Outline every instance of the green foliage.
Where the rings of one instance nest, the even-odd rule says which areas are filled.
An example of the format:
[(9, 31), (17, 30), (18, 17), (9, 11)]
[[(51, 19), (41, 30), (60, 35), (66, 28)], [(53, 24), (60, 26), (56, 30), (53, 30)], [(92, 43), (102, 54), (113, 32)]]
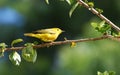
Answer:
[(89, 2), (87, 3), (91, 9), (92, 8), (94, 7), (94, 2)]
[(88, 0), (84, 0), (85, 3), (88, 3)]
[(79, 2), (75, 3), (72, 7), (69, 12), (69, 16), (70, 18), (77, 7), (78, 7), (79, 3), (77, 3)]
[[(21, 62), (21, 57), (16, 51), (12, 51), (14, 52), (10, 53), (9, 58), (11, 62), (15, 65), (19, 66)], [(14, 47), (14, 43), (15, 44), (22, 42), (23, 42), (23, 39), (19, 39), (21, 38), (17, 39), (16, 39), (12, 41), (11, 46), (12, 47)]]
[(26, 47), (22, 49), (22, 56), (25, 60), (29, 62), (33, 62), (34, 63), (36, 61), (37, 57), (37, 53), (35, 49), (33, 48), (34, 44), (32, 43), (26, 43), (25, 45)]
[[(34, 63), (35, 62), (37, 57), (37, 53), (35, 49), (33, 48), (34, 44), (32, 43), (26, 43), (25, 46), (26, 47), (22, 49), (22, 55), (23, 59), (24, 59), (29, 62), (33, 62)], [(15, 65), (19, 66), (21, 62), (21, 57), (16, 51), (12, 51), (14, 52), (10, 53), (9, 58), (11, 62)], [(19, 43), (23, 41), (23, 39), (15, 39), (17, 40), (13, 40), (11, 44), (12, 48), (14, 45), (15, 44)], [(4, 42), (3, 44), (0, 44), (4, 46)]]
[(115, 72), (113, 71), (108, 71), (110, 72), (106, 71), (105, 72), (101, 73), (103, 72), (97, 72), (97, 75), (115, 75)]
[(116, 37), (120, 36), (120, 33), (111, 28), (111, 26), (110, 25), (105, 23), (105, 21), (101, 21), (100, 23), (92, 22), (91, 24), (94, 29), (99, 32), (103, 34), (106, 34), (111, 35), (115, 37)]
[(113, 35), (115, 37), (119, 37), (120, 36), (120, 32), (117, 32), (113, 30), (111, 31), (111, 35)]
[(90, 8), (94, 7), (94, 2), (89, 2), (88, 0), (84, 0), (84, 2), (88, 4)]
[(103, 10), (99, 8), (95, 8), (98, 12), (99, 14), (103, 13)]
[(94, 29), (95, 27), (95, 31), (96, 30), (99, 32), (103, 33), (104, 35), (104, 33), (111, 34), (111, 26), (105, 23), (105, 21), (101, 21), (100, 23), (92, 22), (91, 24)]
[(19, 66), (21, 62), (21, 58), (19, 54), (15, 51), (13, 51), (9, 56), (10, 61), (15, 65)]
[(49, 4), (49, 0), (45, 0), (46, 3)]
[(71, 17), (76, 8), (79, 6), (79, 2), (77, 2), (74, 0), (63, 0), (65, 1), (70, 5), (72, 5), (72, 7), (69, 12), (69, 17)]
[[(78, 7), (79, 4), (80, 3), (75, 1), (75, 0), (60, 0), (60, 1), (66, 1), (69, 5), (72, 5), (72, 8), (70, 9), (70, 11), (69, 11), (69, 17), (71, 17), (76, 8)], [(45, 0), (46, 3), (49, 4), (49, 0)], [(90, 3), (89, 4), (90, 4)], [(73, 4), (73, 5), (72, 4)]]
[[(58, 0), (61, 1), (65, 1), (70, 5), (75, 1), (73, 0)], [(46, 3), (49, 4), (49, 0), (45, 0)]]
[[(34, 44), (32, 43), (26, 43), (25, 46), (26, 47), (22, 49), (22, 56), (25, 60), (29, 62), (33, 62), (34, 63), (35, 62), (37, 57), (37, 53), (35, 49), (33, 48)], [(21, 56), (15, 51), (13, 51), (13, 52), (9, 54), (9, 59), (14, 65), (19, 66), (21, 62)], [(0, 51), (0, 56), (4, 56), (4, 53), (7, 45), (4, 43), (0, 43), (0, 47), (1, 53)], [(23, 42), (23, 39), (16, 39), (12, 41), (11, 46), (13, 49), (14, 47), (14, 45), (18, 43)], [(37, 44), (37, 42), (34, 43)]]
[(4, 52), (7, 45), (4, 43), (0, 43), (0, 57), (4, 56)]
[(17, 39), (16, 39), (12, 41), (11, 45), (13, 48), (13, 45), (18, 43), (23, 42), (23, 39), (19, 39), (21, 38)]
[(74, 1), (75, 0), (65, 0), (70, 6)]

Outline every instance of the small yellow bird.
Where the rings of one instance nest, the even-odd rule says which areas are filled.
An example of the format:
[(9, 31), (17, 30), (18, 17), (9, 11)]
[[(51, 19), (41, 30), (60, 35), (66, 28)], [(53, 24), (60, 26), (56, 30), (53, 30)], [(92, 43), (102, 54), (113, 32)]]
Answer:
[(34, 37), (39, 39), (45, 42), (52, 42), (56, 40), (59, 35), (63, 32), (65, 32), (59, 28), (49, 28), (47, 29), (43, 29), (35, 31), (32, 33), (25, 33), (24, 36)]

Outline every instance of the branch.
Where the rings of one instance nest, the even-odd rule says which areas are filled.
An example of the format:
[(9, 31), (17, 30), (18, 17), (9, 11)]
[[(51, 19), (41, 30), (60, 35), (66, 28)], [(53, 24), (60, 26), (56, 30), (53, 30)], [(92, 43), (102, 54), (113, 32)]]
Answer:
[[(68, 44), (69, 43), (76, 42), (74, 43), (80, 42), (93, 41), (105, 39), (110, 38), (110, 36), (101, 36), (103, 37), (90, 38), (81, 39), (75, 40), (71, 40), (59, 41), (48, 43), (41, 44), (33, 46), (35, 48), (39, 48), (52, 46), (57, 45)], [(24, 46), (20, 47), (16, 47), (6, 48), (5, 51), (14, 50), (21, 50), (26, 47)]]
[(112, 22), (103, 15), (98, 12), (98, 11), (93, 8), (89, 7), (89, 5), (83, 1), (82, 0), (78, 0), (78, 1), (80, 5), (85, 7), (94, 14), (96, 15), (107, 23), (112, 27), (118, 31), (119, 32), (120, 32), (120, 28), (117, 26)]

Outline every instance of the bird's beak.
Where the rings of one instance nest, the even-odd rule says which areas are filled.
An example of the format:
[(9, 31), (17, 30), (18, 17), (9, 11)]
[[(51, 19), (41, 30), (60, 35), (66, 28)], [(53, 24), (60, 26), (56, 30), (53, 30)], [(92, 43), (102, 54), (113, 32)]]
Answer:
[(62, 32), (65, 32), (63, 29)]

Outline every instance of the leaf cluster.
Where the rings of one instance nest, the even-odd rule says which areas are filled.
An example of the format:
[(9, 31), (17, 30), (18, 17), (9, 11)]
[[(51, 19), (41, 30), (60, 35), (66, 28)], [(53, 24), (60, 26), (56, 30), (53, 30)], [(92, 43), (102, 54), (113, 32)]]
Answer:
[(105, 23), (105, 21), (101, 21), (100, 23), (92, 22), (91, 24), (93, 28), (97, 31), (102, 33), (103, 34), (111, 34), (111, 26)]
[[(9, 55), (9, 60), (15, 65), (19, 66), (21, 62), (21, 56), (22, 56), (23, 59), (29, 62), (33, 62), (34, 63), (35, 62), (37, 58), (37, 54), (36, 49), (33, 48), (34, 44), (35, 43), (25, 43), (24, 46), (25, 46), (22, 50), (22, 51), (21, 55), (16, 51), (12, 51)], [(1, 53), (0, 51), (0, 57), (4, 56), (4, 53), (6, 49), (7, 45), (4, 43), (0, 43), (0, 49)], [(23, 39), (16, 39), (11, 42), (11, 47), (14, 48), (14, 45), (19, 43), (23, 42)]]
[(97, 31), (103, 34), (104, 35), (110, 35), (114, 37), (119, 37), (120, 35), (120, 33), (111, 28), (111, 26), (104, 21), (99, 22), (101, 23), (93, 22), (92, 21), (91, 26)]

